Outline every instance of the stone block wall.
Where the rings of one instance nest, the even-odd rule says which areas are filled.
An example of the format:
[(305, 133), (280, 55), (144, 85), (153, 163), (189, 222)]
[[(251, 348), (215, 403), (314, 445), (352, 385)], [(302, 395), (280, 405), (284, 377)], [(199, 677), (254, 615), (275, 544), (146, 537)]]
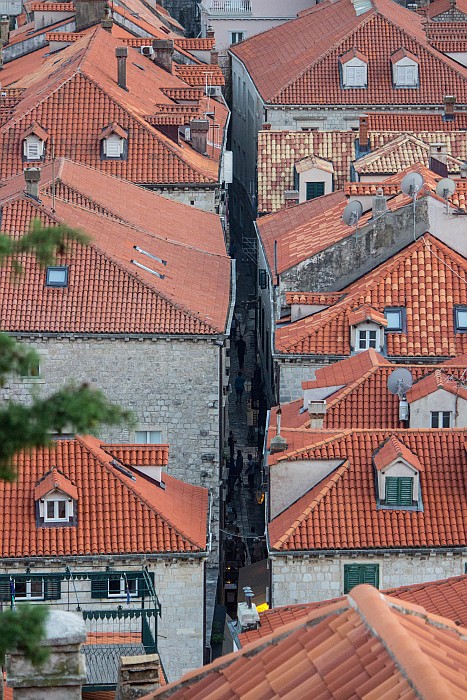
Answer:
[(389, 554), (385, 556), (359, 557), (283, 557), (272, 557), (272, 606), (277, 606), (325, 600), (343, 595), (344, 591), (344, 564), (379, 564), (379, 589), (384, 589), (437, 580), (464, 574), (467, 560), (467, 549), (461, 554), (448, 555), (443, 553), (427, 554), (419, 556), (404, 554)]
[[(35, 348), (41, 357), (41, 379), (30, 382), (15, 377), (0, 390), (0, 399), (9, 398), (29, 402), (32, 389), (41, 396), (46, 396), (59, 389), (67, 382), (85, 383), (102, 390), (109, 400), (134, 413), (137, 423), (136, 430), (161, 430), (163, 443), (169, 443), (169, 458), (168, 473), (179, 479), (210, 489), (213, 500), (212, 525), (213, 534), (217, 537), (219, 510), (219, 399), (219, 353), (224, 351), (210, 340), (146, 339), (75, 338), (71, 337), (51, 338), (22, 339)], [(103, 426), (99, 436), (104, 442), (135, 442), (135, 433), (126, 426), (111, 428)]]
[(173, 17), (185, 28), (186, 36), (195, 37), (199, 35), (201, 29), (199, 12), (198, 7), (198, 0), (159, 0), (159, 4), (166, 8)]
[(158, 188), (157, 186), (148, 188), (157, 192), (168, 199), (190, 206), (193, 206), (204, 211), (212, 213), (217, 213), (216, 208), (219, 203), (219, 192), (218, 188), (214, 188), (210, 189), (206, 188), (201, 189), (195, 188)]
[(315, 370), (325, 365), (322, 363), (314, 363), (310, 361), (289, 362), (281, 360), (276, 360), (276, 364), (278, 364), (280, 369), (280, 401), (284, 403), (295, 400), (303, 396), (302, 382), (307, 381), (315, 380)]

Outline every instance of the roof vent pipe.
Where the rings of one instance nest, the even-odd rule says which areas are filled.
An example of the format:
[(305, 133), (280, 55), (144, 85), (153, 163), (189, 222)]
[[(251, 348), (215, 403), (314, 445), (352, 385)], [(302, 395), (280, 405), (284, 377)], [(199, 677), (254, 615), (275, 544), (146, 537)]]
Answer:
[(282, 452), (287, 449), (287, 443), (285, 439), (280, 435), (281, 419), (281, 410), (279, 406), (277, 413), (277, 427), (276, 436), (271, 440), (270, 447), (270, 451), (273, 455), (273, 453)]
[(116, 53), (118, 73), (118, 77), (117, 81), (119, 87), (127, 91), (128, 91), (127, 84), (127, 75), (126, 64), (128, 53), (128, 47), (116, 47)]

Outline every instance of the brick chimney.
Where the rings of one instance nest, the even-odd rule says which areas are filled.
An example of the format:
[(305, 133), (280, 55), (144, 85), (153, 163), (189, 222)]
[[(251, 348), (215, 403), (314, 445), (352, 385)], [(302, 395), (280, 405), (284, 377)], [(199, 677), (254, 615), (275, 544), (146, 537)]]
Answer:
[(10, 27), (10, 21), (8, 15), (2, 15), (0, 22), (0, 39), (2, 46), (6, 45), (9, 41)]
[(213, 65), (218, 65), (218, 60), (219, 52), (214, 50), (211, 50), (210, 55), (210, 64)]
[(269, 123), (264, 123), (262, 127), (263, 130), (266, 131), (267, 131), (271, 130), (271, 124)]
[(444, 119), (447, 121), (451, 121), (455, 119), (455, 113), (456, 97), (452, 95), (445, 95), (443, 99), (444, 103)]
[(37, 199), (38, 197), (38, 192), (39, 184), (41, 176), (41, 172), (40, 168), (34, 167), (24, 169), (25, 185), (25, 192), (29, 195)]
[(214, 39), (215, 37), (215, 33), (212, 27), (210, 25), (207, 29), (206, 34), (206, 38), (210, 39)]
[(190, 128), (191, 142), (194, 149), (198, 152), (202, 154), (206, 154), (207, 150), (207, 137), (209, 128), (209, 124), (208, 120), (201, 119), (197, 119), (190, 122)]
[(172, 40), (166, 39), (162, 39), (160, 40), (153, 40), (152, 45), (154, 53), (153, 58), (154, 63), (167, 72), (172, 74), (172, 68), (174, 49), (174, 44)]
[(429, 143), (430, 153), (430, 159), (434, 158), (438, 161), (445, 164), (447, 163), (447, 147), (446, 143), (441, 142)]
[(117, 81), (119, 87), (127, 91), (128, 91), (127, 84), (127, 77), (126, 64), (128, 53), (128, 47), (117, 47), (115, 53), (117, 60), (118, 76)]
[(359, 146), (360, 150), (365, 151), (363, 150), (368, 150), (369, 143), (368, 134), (368, 115), (363, 114), (359, 116)]

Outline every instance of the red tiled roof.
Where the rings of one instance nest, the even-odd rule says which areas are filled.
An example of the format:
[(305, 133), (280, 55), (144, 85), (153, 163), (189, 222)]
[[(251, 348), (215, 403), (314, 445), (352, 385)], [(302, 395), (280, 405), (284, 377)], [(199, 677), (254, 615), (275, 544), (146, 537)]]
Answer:
[[(401, 116), (399, 125), (396, 114), (372, 116), (370, 112), (368, 120), (376, 119), (369, 133), (370, 154), (356, 161), (355, 143), (358, 133), (350, 131), (324, 131), (310, 132), (261, 130), (258, 135), (258, 212), (263, 213), (273, 212), (286, 207), (285, 192), (294, 189), (295, 165), (313, 155), (331, 162), (334, 172), (334, 189), (342, 188), (351, 175), (351, 166), (371, 161), (374, 153), (381, 149), (378, 168), (386, 175), (396, 174), (409, 165), (421, 162), (429, 166), (428, 143), (445, 142), (447, 151), (454, 158), (467, 161), (467, 140), (465, 134), (467, 120), (444, 123), (440, 117), (419, 115)], [(412, 132), (414, 140), (406, 135), (400, 135), (401, 131)], [(460, 164), (452, 163), (453, 171), (458, 172)], [(382, 123), (379, 128), (377, 118)]]
[[(427, 610), (430, 614), (444, 617), (452, 621), (457, 625), (467, 626), (467, 575), (463, 575), (426, 583), (422, 583), (390, 589), (383, 591), (388, 596), (421, 606)], [(291, 605), (270, 609), (260, 614), (260, 627), (256, 630), (251, 630), (238, 634), (242, 647), (251, 642), (264, 637), (295, 620), (299, 620), (318, 608), (323, 608), (343, 598), (302, 604)]]
[(345, 356), (351, 353), (348, 314), (357, 307), (366, 303), (382, 312), (385, 307), (402, 306), (406, 308), (407, 320), (406, 332), (401, 333), (386, 333), (387, 357), (442, 357), (457, 356), (467, 351), (467, 336), (454, 332), (454, 305), (467, 303), (467, 288), (463, 278), (467, 273), (467, 263), (463, 257), (429, 234), (411, 244), (387, 261), (342, 291), (346, 297), (327, 309), (277, 329), (275, 335), (276, 350), (282, 353)]
[[(465, 474), (467, 467), (467, 456), (464, 444), (467, 434), (466, 430), (373, 430), (345, 430), (339, 436), (316, 443), (294, 453), (282, 452), (276, 461), (315, 460), (331, 460), (342, 459), (342, 465), (269, 523), (269, 535), (271, 550), (287, 551), (312, 550), (331, 550), (465, 547), (467, 543), (467, 495), (465, 487)], [(415, 511), (378, 509), (372, 460), (375, 451), (391, 436), (395, 436), (419, 459), (423, 468), (419, 476), (424, 511)]]
[(209, 51), (215, 47), (215, 38), (208, 38), (198, 37), (194, 38), (184, 37), (180, 37), (175, 40), (175, 44), (189, 51)]
[[(208, 503), (208, 493), (206, 489), (184, 483), (164, 473), (165, 489), (139, 473), (133, 472), (134, 480), (112, 465), (113, 455), (95, 438), (87, 436), (69, 440), (57, 441), (52, 448), (42, 448), (20, 453), (15, 461), (19, 479), (12, 483), (0, 482), (0, 501), (3, 521), (0, 556), (10, 558), (44, 556), (65, 556), (205, 551), (206, 545), (206, 523)], [(46, 528), (37, 526), (34, 499), (35, 484), (53, 467), (61, 471), (66, 478), (74, 482), (78, 493), (77, 504), (77, 526)], [(137, 454), (144, 454), (144, 446), (139, 445)], [(155, 446), (149, 445), (147, 449), (151, 455)]]
[(365, 321), (375, 321), (378, 325), (386, 327), (388, 324), (387, 320), (382, 312), (380, 312), (373, 308), (368, 304), (363, 304), (363, 305), (354, 309), (348, 313), (348, 322), (349, 326), (354, 326)]
[(385, 443), (381, 447), (377, 449), (373, 455), (373, 462), (378, 472), (383, 470), (400, 458), (407, 462), (411, 466), (418, 471), (423, 471), (423, 466), (417, 456), (410, 450), (395, 436), (391, 435)]
[[(323, 418), (323, 428), (329, 430), (357, 428), (396, 428), (403, 427), (399, 418), (399, 398), (387, 390), (388, 379), (397, 367), (403, 366), (409, 370), (415, 382), (434, 372), (441, 365), (395, 365), (371, 349), (315, 370), (315, 379), (302, 383), (302, 389), (309, 390), (331, 387), (337, 387), (334, 392), (326, 398), (326, 412)], [(307, 410), (303, 411), (304, 400), (301, 398), (289, 403), (281, 404), (282, 417), (281, 424), (281, 433), (290, 428), (307, 428), (310, 424), (310, 417)], [(450, 363), (451, 374), (458, 377), (465, 371), (467, 360), (466, 356), (454, 358)], [(273, 408), (271, 412), (269, 438), (275, 434), (277, 408)], [(295, 437), (294, 444), (299, 439)]]
[(342, 297), (342, 293), (314, 292), (286, 292), (286, 303), (289, 305), (331, 305), (337, 302)]
[[(67, 157), (137, 183), (177, 184), (215, 184), (218, 180), (220, 148), (208, 147), (208, 157), (198, 153), (187, 143), (178, 144), (149, 123), (145, 116), (155, 114), (155, 103), (172, 103), (166, 92), (192, 90), (184, 82), (145, 59), (142, 72), (139, 67), (142, 57), (133, 49), (128, 49), (127, 70), (128, 92), (119, 88), (116, 79), (115, 47), (123, 45), (103, 29), (98, 27), (56, 55), (52, 56), (36, 71), (14, 85), (25, 89), (9, 120), (2, 128), (0, 136), (3, 178), (23, 169), (21, 140), (20, 134), (35, 120), (54, 137), (55, 155)], [(102, 160), (98, 140), (100, 133), (113, 120), (129, 133), (127, 157), (122, 160)], [(226, 122), (227, 110), (222, 104), (211, 99), (210, 108), (215, 114), (209, 138), (218, 141)], [(196, 97), (205, 100), (199, 90)]]
[[(432, 18), (453, 10), (466, 14), (467, 14), (467, 4), (466, 0), (455, 0), (453, 4), (450, 0), (431, 0), (431, 1), (426, 8), (423, 8), (427, 13), (430, 18)], [(455, 24), (457, 25), (460, 23), (456, 22)]]
[[(85, 247), (72, 244), (70, 252), (60, 256), (60, 262), (69, 266), (68, 287), (61, 289), (45, 287), (45, 271), (40, 269), (32, 256), (24, 257), (25, 281), (18, 296), (18, 286), (5, 269), (0, 286), (0, 322), (3, 330), (19, 330), (86, 333), (215, 334), (225, 329), (230, 295), (230, 260), (224, 251), (223, 234), (217, 217), (183, 205), (174, 203), (137, 187), (75, 164), (63, 163), (56, 168), (55, 210), (52, 214), (52, 199), (49, 188), (50, 168), (46, 169), (45, 190), (41, 192), (41, 204), (21, 194), (21, 177), (15, 178), (0, 189), (0, 199), (3, 203), (3, 231), (13, 235), (20, 235), (28, 230), (31, 220), (37, 216), (49, 226), (61, 222), (89, 233), (91, 240)], [(166, 266), (149, 257), (145, 252), (167, 261)], [(133, 262), (164, 275), (163, 279)], [(200, 230), (198, 243), (192, 241), (196, 230)]]
[(384, 595), (367, 584), (356, 587), (342, 600), (309, 612), (307, 616), (281, 628), (265, 638), (253, 642), (237, 652), (221, 657), (209, 665), (188, 673), (179, 680), (146, 696), (143, 700), (215, 700), (239, 698), (260, 700), (268, 698), (318, 698), (325, 700), (340, 698), (402, 698), (412, 700), (423, 697), (427, 700), (450, 700), (463, 697), (467, 686), (466, 629), (457, 627), (449, 620), (428, 614), (421, 608)]
[(225, 86), (225, 80), (224, 75), (219, 65), (208, 65), (202, 64), (198, 65), (182, 64), (174, 64), (175, 75), (188, 84), (194, 87), (217, 86)]
[(367, 116), (368, 118), (368, 131), (410, 132), (415, 134), (425, 132), (431, 133), (436, 132), (448, 132), (467, 129), (467, 112), (459, 112), (455, 113), (455, 118), (451, 121), (445, 121), (443, 117), (442, 113), (434, 114), (414, 113), (408, 114), (404, 114), (396, 112), (369, 112)]
[(460, 385), (455, 379), (439, 369), (416, 382), (406, 394), (409, 403), (416, 401), (440, 389), (447, 391), (463, 398), (467, 400), (467, 390)]
[(169, 446), (160, 444), (151, 446), (135, 444), (106, 444), (105, 450), (123, 464), (130, 466), (161, 466), (166, 467), (168, 464)]
[[(352, 0), (340, 0), (333, 2), (326, 0), (298, 18), (251, 38), (232, 48), (231, 52), (243, 62), (265, 101), (274, 104), (294, 104), (405, 105), (409, 104), (442, 105), (444, 94), (456, 95), (459, 103), (467, 104), (467, 69), (430, 47), (424, 31), (422, 18), (390, 0), (373, 0), (369, 10), (357, 16)], [(355, 47), (368, 57), (368, 86), (364, 89), (342, 88), (339, 70), (339, 56)], [(420, 86), (415, 89), (400, 89), (393, 86), (390, 56), (402, 46), (419, 59)]]
[(36, 501), (42, 498), (53, 490), (58, 490), (70, 496), (72, 499), (77, 500), (78, 496), (78, 492), (74, 483), (55, 467), (51, 467), (53, 468), (38, 481), (34, 490), (34, 497)]

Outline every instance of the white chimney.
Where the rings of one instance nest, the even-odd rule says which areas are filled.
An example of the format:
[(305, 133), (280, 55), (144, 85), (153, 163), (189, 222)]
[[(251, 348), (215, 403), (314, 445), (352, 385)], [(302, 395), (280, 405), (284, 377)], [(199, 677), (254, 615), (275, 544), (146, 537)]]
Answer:
[(237, 607), (237, 627), (239, 632), (243, 632), (247, 630), (258, 629), (260, 623), (260, 619), (256, 607), (252, 602), (252, 598), (254, 597), (254, 593), (250, 587), (244, 587), (243, 589), (247, 602), (239, 603)]
[(310, 418), (310, 428), (323, 428), (325, 413), (326, 415), (326, 400), (310, 400), (308, 403), (308, 411)]

